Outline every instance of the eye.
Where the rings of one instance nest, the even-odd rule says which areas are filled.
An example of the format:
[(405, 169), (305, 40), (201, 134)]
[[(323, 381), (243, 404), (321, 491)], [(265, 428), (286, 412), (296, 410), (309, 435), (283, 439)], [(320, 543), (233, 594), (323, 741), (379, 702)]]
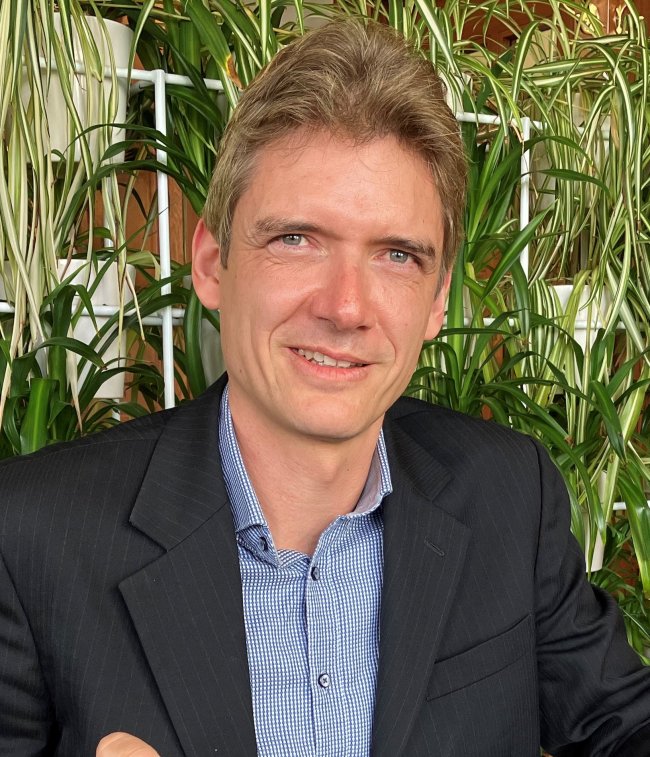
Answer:
[(393, 262), (401, 264), (405, 264), (414, 259), (410, 253), (405, 252), (401, 250), (394, 249), (389, 251), (389, 259)]
[(304, 236), (300, 234), (285, 234), (278, 238), (282, 243), (288, 246), (292, 246), (296, 247), (301, 245), (305, 240)]

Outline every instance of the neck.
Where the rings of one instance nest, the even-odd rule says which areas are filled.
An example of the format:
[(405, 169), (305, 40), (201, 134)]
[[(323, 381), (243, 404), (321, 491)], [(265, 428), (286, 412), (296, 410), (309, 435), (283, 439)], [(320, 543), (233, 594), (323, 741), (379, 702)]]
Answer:
[(289, 549), (312, 555), (321, 534), (338, 516), (353, 512), (366, 483), (381, 426), (381, 419), (363, 435), (352, 439), (331, 441), (314, 438), (300, 437), (280, 429), (260, 426), (258, 417), (253, 421), (243, 406), (230, 394), (231, 411), (240, 451), (270, 530), (276, 547), (280, 549)]

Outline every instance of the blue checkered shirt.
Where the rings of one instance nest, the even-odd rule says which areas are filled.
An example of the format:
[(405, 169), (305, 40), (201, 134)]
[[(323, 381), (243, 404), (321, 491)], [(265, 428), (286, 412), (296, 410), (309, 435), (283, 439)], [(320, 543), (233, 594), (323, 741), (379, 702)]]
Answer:
[(277, 550), (241, 456), (233, 425), (226, 386), (222, 399), (219, 434), (223, 474), (231, 504), (237, 538), (243, 595), (245, 629), (257, 744), (259, 757), (369, 757), (379, 648), (379, 625), (383, 564), (383, 526), (379, 505), (392, 488), (383, 435), (379, 438), (365, 488), (353, 513), (338, 517), (321, 535), (312, 557), (292, 550)]

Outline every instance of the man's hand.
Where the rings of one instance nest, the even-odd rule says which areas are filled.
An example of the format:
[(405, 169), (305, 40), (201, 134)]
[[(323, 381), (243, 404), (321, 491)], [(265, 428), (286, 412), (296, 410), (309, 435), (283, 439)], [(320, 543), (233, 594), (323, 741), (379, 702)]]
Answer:
[(160, 757), (154, 749), (138, 738), (129, 734), (119, 732), (115, 732), (104, 737), (99, 743), (96, 752), (96, 757)]

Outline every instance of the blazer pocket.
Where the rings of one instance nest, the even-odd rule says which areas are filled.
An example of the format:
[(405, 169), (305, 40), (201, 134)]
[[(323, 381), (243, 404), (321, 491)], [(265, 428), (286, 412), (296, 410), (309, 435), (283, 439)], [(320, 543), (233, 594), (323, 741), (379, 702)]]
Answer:
[(503, 670), (513, 664), (534, 649), (534, 640), (535, 636), (532, 616), (529, 614), (508, 630), (458, 655), (435, 662), (426, 697), (427, 701), (438, 698), (478, 682)]

